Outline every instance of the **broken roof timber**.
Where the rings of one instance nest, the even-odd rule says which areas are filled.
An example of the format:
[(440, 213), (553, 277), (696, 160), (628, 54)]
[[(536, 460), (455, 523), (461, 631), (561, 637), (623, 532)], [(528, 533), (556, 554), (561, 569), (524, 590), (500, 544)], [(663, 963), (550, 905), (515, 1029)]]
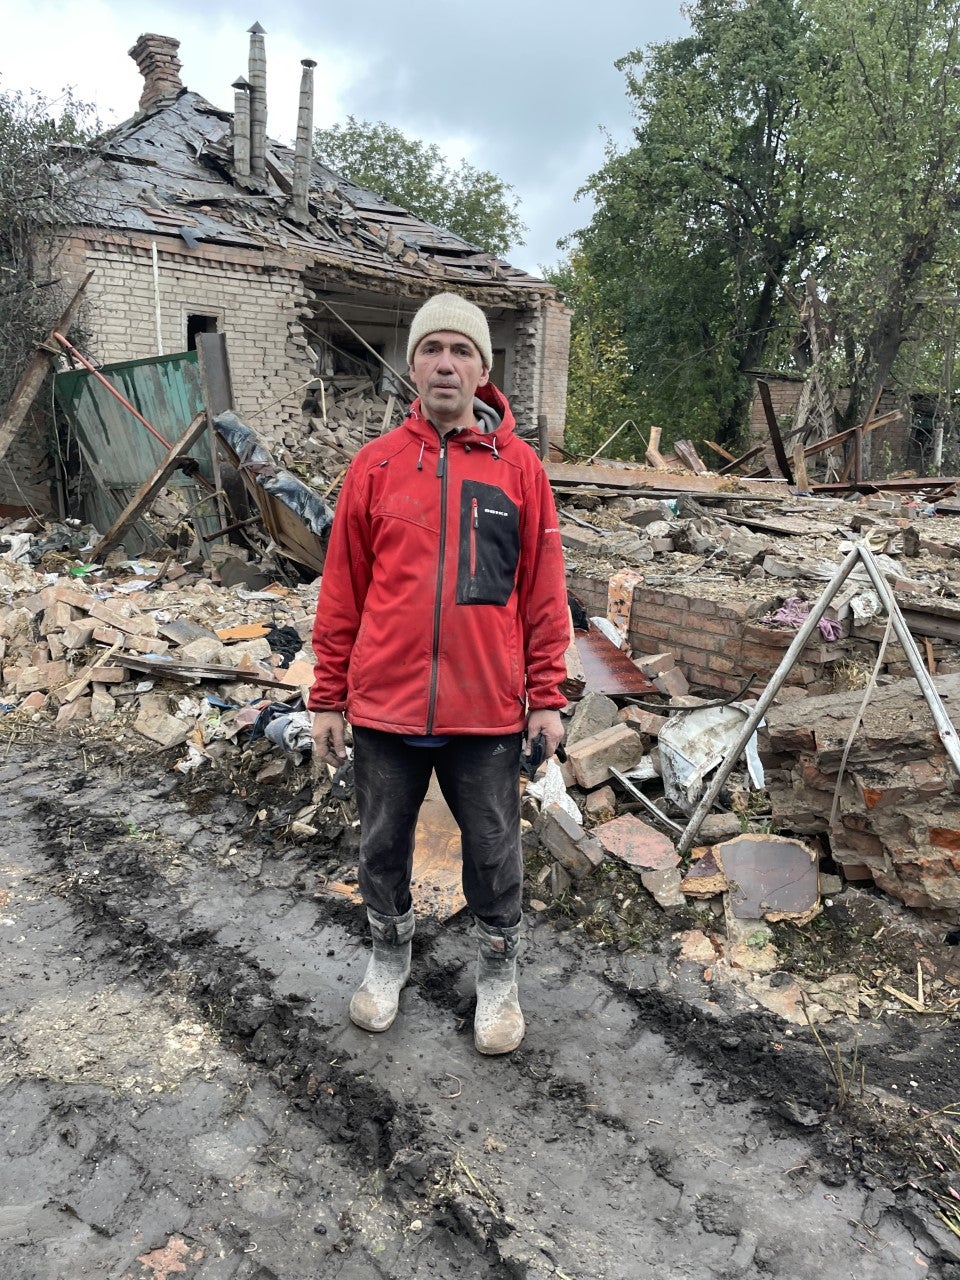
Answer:
[(788, 498), (792, 496), (790, 488), (785, 481), (758, 481), (709, 473), (700, 475), (688, 472), (673, 473), (639, 464), (613, 463), (584, 465), (548, 461), (544, 464), (551, 483), (556, 486), (600, 485), (608, 488), (677, 493), (743, 495)]

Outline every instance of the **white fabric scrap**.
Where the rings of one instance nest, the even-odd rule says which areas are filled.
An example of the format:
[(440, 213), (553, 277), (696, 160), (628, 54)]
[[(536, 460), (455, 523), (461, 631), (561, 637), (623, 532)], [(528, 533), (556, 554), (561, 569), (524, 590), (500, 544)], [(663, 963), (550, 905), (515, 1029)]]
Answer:
[(567, 793), (562, 772), (555, 759), (551, 757), (547, 762), (542, 775), (534, 781), (528, 783), (525, 793), (539, 801), (542, 810), (552, 803), (558, 805), (581, 826), (583, 822), (582, 815), (577, 805)]

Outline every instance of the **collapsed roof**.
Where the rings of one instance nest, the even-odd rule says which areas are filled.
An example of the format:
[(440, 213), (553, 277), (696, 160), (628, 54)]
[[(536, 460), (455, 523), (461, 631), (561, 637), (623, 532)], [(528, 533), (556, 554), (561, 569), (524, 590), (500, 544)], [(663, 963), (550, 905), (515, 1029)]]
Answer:
[(431, 291), (441, 282), (492, 302), (532, 300), (529, 293), (554, 293), (551, 285), (338, 175), (312, 157), (312, 62), (304, 59), (297, 147), (291, 148), (265, 137), (265, 79), (255, 70), (263, 62), (262, 33), (253, 28), (251, 46), (251, 81), (235, 81), (235, 112), (224, 111), (179, 83), (176, 39), (154, 35), (142, 35), (132, 50), (146, 83), (139, 113), (100, 137), (86, 168), (86, 224), (126, 232), (181, 235), (188, 245), (204, 242), (250, 248), (281, 248), (319, 266), (382, 277), (385, 269), (410, 293)]

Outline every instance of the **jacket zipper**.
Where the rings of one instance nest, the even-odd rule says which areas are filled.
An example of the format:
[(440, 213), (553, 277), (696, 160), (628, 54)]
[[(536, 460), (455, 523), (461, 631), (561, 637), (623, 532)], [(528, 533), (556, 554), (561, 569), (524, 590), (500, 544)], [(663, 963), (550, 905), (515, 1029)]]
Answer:
[(446, 445), (445, 438), (441, 436), (439, 454), (436, 475), (441, 481), (440, 514), (440, 536), (433, 627), (433, 636), (428, 716), (426, 731), (427, 737), (433, 734), (438, 681), (440, 624), (446, 530), (447, 484)]
[(478, 500), (474, 497), (471, 501), (471, 522), (469, 548), (469, 572), (471, 579), (476, 578), (476, 554), (477, 532), (479, 524), (478, 515)]

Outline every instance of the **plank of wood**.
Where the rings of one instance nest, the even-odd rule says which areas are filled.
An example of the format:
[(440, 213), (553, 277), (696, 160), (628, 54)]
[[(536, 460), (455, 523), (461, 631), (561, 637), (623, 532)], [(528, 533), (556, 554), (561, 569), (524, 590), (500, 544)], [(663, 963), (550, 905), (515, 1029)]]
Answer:
[(118, 650), (121, 646), (120, 642), (115, 642), (109, 649), (105, 650), (92, 662), (86, 665), (74, 679), (51, 691), (58, 702), (62, 705), (72, 702), (79, 696), (94, 678), (98, 669), (106, 666), (109, 660)]
[(734, 463), (738, 460), (733, 455), (715, 441), (709, 440), (704, 440), (704, 444), (728, 462)]
[(697, 475), (709, 474), (709, 470), (697, 453), (692, 441), (684, 439), (675, 441), (674, 448), (675, 453), (680, 462)]
[(98, 562), (120, 538), (124, 531), (139, 518), (196, 441), (207, 427), (206, 411), (197, 414), (181, 438), (172, 447), (155, 472), (135, 493), (117, 519), (91, 553), (91, 562)]
[(757, 379), (757, 385), (775, 457), (782, 475), (791, 485), (795, 482), (789, 463), (773, 405), (768, 383), (761, 379)]
[(90, 270), (67, 305), (57, 324), (47, 337), (45, 345), (39, 346), (20, 378), (5, 409), (0, 425), (0, 460), (4, 457), (38, 394), (49, 371), (54, 355), (54, 350), (48, 350), (47, 346), (53, 349), (55, 341), (53, 334), (57, 332), (66, 332), (73, 325), (82, 300), (83, 294), (94, 272)]
[(806, 463), (805, 451), (802, 441), (798, 440), (794, 445), (793, 454), (793, 466), (795, 481), (795, 486), (799, 491), (804, 493), (809, 492), (810, 484)]
[(732, 472), (734, 468), (739, 467), (756, 457), (763, 452), (765, 446), (761, 444), (755, 446), (719, 470), (718, 474), (722, 475), (726, 475)]
[[(669, 496), (685, 493), (710, 495), (719, 492), (733, 497), (732, 486), (736, 485), (737, 495), (768, 496), (774, 495), (780, 499), (794, 497), (785, 481), (754, 482), (748, 478), (727, 475), (728, 467), (721, 473), (710, 473), (700, 476), (687, 472), (667, 473), (642, 464), (619, 463), (575, 464), (556, 462), (549, 458), (544, 465), (552, 485), (556, 487), (591, 486), (637, 490), (641, 494), (656, 490)], [(763, 446), (758, 446), (757, 452), (762, 451)]]
[(650, 440), (645, 453), (645, 458), (649, 465), (657, 469), (666, 469), (666, 464), (665, 460), (659, 451), (659, 446), (662, 433), (662, 429), (658, 426), (652, 426), (650, 430)]

